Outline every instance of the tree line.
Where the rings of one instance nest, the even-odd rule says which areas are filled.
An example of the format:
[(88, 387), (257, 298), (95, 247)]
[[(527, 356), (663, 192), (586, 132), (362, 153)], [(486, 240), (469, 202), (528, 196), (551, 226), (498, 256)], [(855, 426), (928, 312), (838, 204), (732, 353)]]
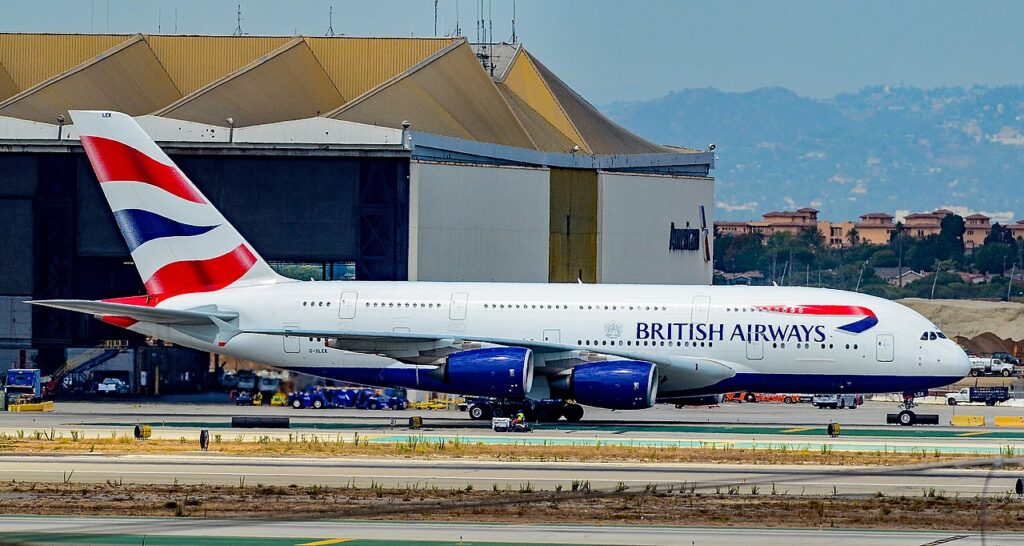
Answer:
[[(1014, 239), (1010, 231), (998, 223), (994, 223), (983, 245), (967, 253), (964, 242), (965, 222), (962, 216), (951, 214), (942, 219), (940, 233), (918, 238), (912, 237), (902, 223), (897, 223), (888, 243), (883, 245), (869, 244), (860, 239), (855, 228), (848, 233), (848, 247), (834, 248), (826, 245), (823, 234), (817, 228), (802, 230), (797, 234), (781, 232), (766, 236), (760, 233), (732, 235), (715, 234), (715, 285), (729, 282), (722, 273), (760, 272), (763, 278), (755, 283), (801, 286), (816, 286), (858, 291), (892, 299), (911, 297), (1003, 299), (1022, 295), (1022, 286), (1010, 284), (1010, 275), (1019, 274), (1024, 260), (1024, 240)], [(893, 286), (878, 276), (874, 268), (901, 268), (928, 275), (922, 279), (906, 282), (904, 286)], [(981, 284), (965, 283), (959, 272), (981, 273), (995, 276)]]

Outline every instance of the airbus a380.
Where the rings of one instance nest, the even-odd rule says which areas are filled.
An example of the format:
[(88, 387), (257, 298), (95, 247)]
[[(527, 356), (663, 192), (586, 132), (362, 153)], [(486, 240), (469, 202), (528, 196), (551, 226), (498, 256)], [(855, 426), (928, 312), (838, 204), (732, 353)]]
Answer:
[(683, 403), (696, 397), (734, 391), (828, 393), (914, 392), (952, 383), (967, 375), (971, 366), (965, 353), (926, 318), (900, 304), (862, 294), (816, 288), (424, 282), (297, 281), (278, 276), (131, 117), (118, 112), (76, 111), (70, 114), (148, 294), (103, 300), (44, 300), (33, 304), (93, 314), (105, 322), (177, 344), (334, 380), (377, 386), (392, 386), (469, 395), (514, 398), (533, 393), (611, 409), (642, 409), (659, 402)]

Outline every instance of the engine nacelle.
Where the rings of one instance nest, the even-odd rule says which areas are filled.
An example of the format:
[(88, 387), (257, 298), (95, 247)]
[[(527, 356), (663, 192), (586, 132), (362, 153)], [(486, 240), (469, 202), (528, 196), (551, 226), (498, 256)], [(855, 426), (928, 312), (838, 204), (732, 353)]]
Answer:
[(551, 381), (552, 395), (573, 399), (582, 404), (611, 409), (645, 409), (653, 406), (657, 398), (658, 377), (656, 364), (644, 361), (618, 360), (582, 364), (573, 368), (570, 375)]
[(450, 391), (462, 394), (500, 398), (521, 398), (530, 392), (533, 380), (533, 356), (531, 350), (519, 347), (494, 347), (462, 351), (450, 354), (439, 369), (441, 381), (450, 387)]
[(677, 408), (688, 406), (712, 406), (721, 404), (724, 399), (724, 394), (716, 394), (712, 395), (708, 395), (685, 397), (671, 400), (671, 402), (675, 404)]

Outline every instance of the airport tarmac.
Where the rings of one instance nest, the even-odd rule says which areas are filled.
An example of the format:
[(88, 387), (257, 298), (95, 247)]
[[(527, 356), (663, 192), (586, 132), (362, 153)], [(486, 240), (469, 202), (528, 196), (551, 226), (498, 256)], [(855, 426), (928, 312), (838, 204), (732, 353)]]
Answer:
[[(319, 410), (264, 406), (236, 406), (226, 402), (226, 396), (208, 396), (205, 403), (155, 401), (129, 401), (107, 400), (57, 402), (57, 411), (50, 413), (4, 413), (3, 423), (7, 426), (50, 426), (64, 424), (85, 424), (102, 425), (127, 419), (141, 421), (205, 421), (228, 418), (235, 415), (288, 416), (295, 425), (328, 421), (340, 424), (387, 425), (393, 418), (403, 422), (413, 415), (420, 415), (428, 422), (439, 426), (471, 429), (488, 428), (489, 422), (472, 421), (465, 412), (451, 411), (324, 409)], [(873, 426), (894, 428), (884, 423), (886, 414), (899, 412), (895, 402), (869, 402), (854, 410), (828, 410), (815, 408), (809, 404), (747, 403), (729, 403), (714, 407), (689, 407), (678, 409), (671, 405), (660, 404), (646, 410), (618, 411), (588, 407), (583, 421), (574, 425), (565, 421), (543, 425), (547, 428), (565, 428), (622, 424), (634, 426), (674, 424), (699, 424), (822, 426), (833, 420), (847, 426)], [(990, 429), (995, 416), (1024, 415), (1024, 408), (976, 405), (921, 405), (914, 409), (919, 413), (938, 414), (940, 427), (947, 426), (953, 415), (983, 415)]]
[(620, 483), (637, 490), (656, 483), (663, 489), (690, 489), (713, 492), (739, 485), (744, 492), (752, 485), (767, 493), (774, 490), (779, 494), (921, 496), (929, 490), (950, 496), (1003, 495), (1011, 491), (1021, 473), (981, 468), (909, 469), (905, 467), (863, 467), (783, 465), (607, 463), (453, 460), (306, 458), (266, 457), (231, 457), (216, 455), (180, 455), (174, 456), (89, 454), (85, 455), (8, 455), (0, 457), (0, 474), (24, 482), (68, 483), (69, 477), (75, 483), (185, 484), (236, 485), (240, 483), (282, 486), (360, 487), (465, 489), (468, 485), (478, 490), (507, 489), (554, 490), (558, 485), (567, 490), (573, 481), (589, 481), (593, 489), (615, 489)]
[(242, 543), (259, 546), (318, 546), (343, 543), (354, 546), (393, 544), (420, 546), (491, 544), (577, 544), (644, 545), (685, 544), (695, 546), (733, 546), (750, 541), (763, 545), (821, 545), (854, 544), (868, 546), (893, 546), (953, 544), (957, 546), (973, 546), (987, 544), (1024, 545), (1024, 535), (990, 534), (984, 537), (976, 532), (821, 529), (773, 529), (630, 526), (533, 525), (460, 523), (313, 521), (289, 521), (269, 522), (191, 518), (89, 518), (0, 516), (0, 540), (9, 544), (135, 544), (158, 545), (186, 543), (201, 546)]

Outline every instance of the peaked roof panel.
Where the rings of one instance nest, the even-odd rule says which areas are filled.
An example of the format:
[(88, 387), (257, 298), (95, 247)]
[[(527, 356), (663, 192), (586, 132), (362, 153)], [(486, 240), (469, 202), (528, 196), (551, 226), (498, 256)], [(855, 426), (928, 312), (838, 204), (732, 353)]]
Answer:
[(0, 34), (0, 65), (4, 66), (19, 90), (27, 89), (57, 75), (73, 68), (131, 38), (131, 35), (77, 35), (55, 34)]
[(306, 37), (306, 42), (341, 94), (349, 99), (355, 98), (402, 73), (434, 54), (458, 41), (454, 38), (370, 38), (348, 37)]
[(285, 37), (240, 36), (171, 36), (149, 35), (146, 39), (169, 75), (183, 95), (188, 95), (214, 81), (235, 72), (259, 58), (270, 53), (292, 39)]
[(19, 89), (3, 66), (0, 64), (0, 102), (16, 94)]
[(240, 127), (313, 117), (336, 108), (345, 102), (302, 38), (295, 38), (268, 55), (156, 112), (160, 116), (227, 127), (226, 118), (231, 117), (236, 127)]
[(578, 144), (571, 140), (560, 131), (522, 99), (501, 83), (497, 83), (498, 89), (532, 139), (539, 150), (557, 152), (571, 152), (573, 147)]
[(514, 93), (532, 109), (570, 140), (581, 147), (585, 152), (590, 153), (589, 147), (551, 91), (531, 60), (530, 56), (520, 49), (513, 59), (505, 74), (503, 82), (506, 87)]
[(609, 119), (573, 90), (547, 68), (528, 53), (524, 52), (530, 59), (540, 75), (594, 154), (622, 154), (667, 153), (668, 149), (646, 140), (630, 132)]
[(487, 74), (483, 70), (466, 42), (460, 40), (392, 80), (383, 84), (326, 116), (333, 118), (398, 128), (404, 119), (411, 122), (414, 130), (460, 138), (527, 148), (536, 147)]
[(66, 115), (69, 109), (113, 109), (132, 115), (146, 114), (179, 98), (180, 94), (140, 34), (87, 62), (25, 90), (0, 103), (0, 115), (49, 123), (53, 123), (58, 115)]

